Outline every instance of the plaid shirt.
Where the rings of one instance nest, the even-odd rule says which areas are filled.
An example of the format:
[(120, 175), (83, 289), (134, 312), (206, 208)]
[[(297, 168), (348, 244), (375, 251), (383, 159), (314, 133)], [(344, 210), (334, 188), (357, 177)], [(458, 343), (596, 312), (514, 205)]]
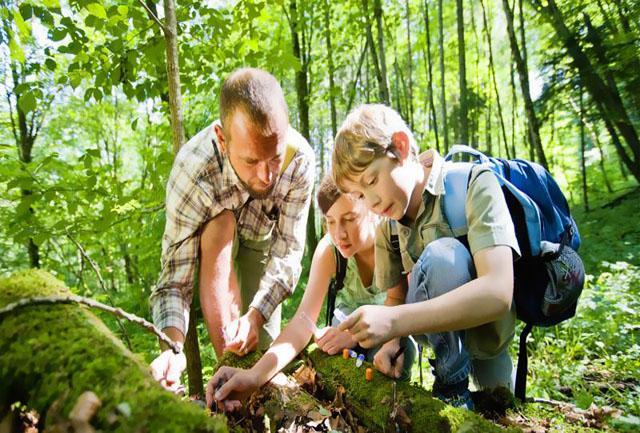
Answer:
[(315, 155), (308, 143), (297, 131), (289, 127), (288, 142), (298, 147), (296, 153), (269, 196), (263, 199), (250, 199), (249, 193), (240, 182), (227, 157), (218, 150), (213, 124), (201, 131), (182, 147), (174, 162), (167, 186), (166, 199), (166, 225), (162, 243), (161, 274), (150, 298), (153, 321), (159, 328), (176, 327), (186, 335), (190, 307), (193, 295), (194, 276), (198, 262), (201, 226), (227, 208), (234, 212), (239, 239), (262, 240), (271, 236), (270, 254), (260, 285), (250, 306), (258, 309), (267, 321), (277, 306), (292, 293), (300, 275), (306, 232), (306, 224), (315, 174)]

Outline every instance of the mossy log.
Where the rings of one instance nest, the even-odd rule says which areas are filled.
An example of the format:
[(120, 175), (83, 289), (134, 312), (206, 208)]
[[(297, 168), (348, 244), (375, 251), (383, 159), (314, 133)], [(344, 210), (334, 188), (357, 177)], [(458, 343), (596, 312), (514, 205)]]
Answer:
[[(320, 423), (330, 430), (335, 430), (352, 432), (357, 430), (356, 422), (343, 408), (335, 407), (330, 403), (324, 403), (320, 401), (307, 391), (314, 392), (315, 386), (315, 371), (298, 362), (299, 368), (289, 368), (285, 371), (292, 372), (292, 376), (282, 373), (278, 374), (265, 386), (251, 395), (238, 412), (229, 415), (234, 432), (247, 431), (259, 431), (268, 430), (273, 432), (282, 430), (289, 431), (326, 431), (321, 428), (315, 429), (307, 429), (312, 426), (317, 427)], [(245, 357), (241, 358), (227, 352), (218, 364), (240, 368), (249, 368), (256, 363), (262, 354), (258, 352), (254, 352)]]
[[(365, 381), (365, 369), (373, 366), (365, 362), (360, 368), (356, 367), (353, 359), (345, 360), (340, 356), (329, 356), (312, 345), (306, 353), (317, 373), (319, 386), (324, 387), (322, 391), (330, 398), (343, 386), (346, 390), (343, 398), (346, 405), (359, 420), (364, 424), (368, 431), (395, 431), (395, 419), (400, 425), (401, 429), (416, 432), (521, 432), (520, 429), (512, 428), (506, 429), (492, 423), (476, 413), (446, 405), (438, 399), (433, 398), (430, 392), (419, 386), (403, 382), (396, 382), (397, 394), (398, 416), (394, 419), (390, 419), (393, 408), (392, 389), (393, 380), (375, 371), (372, 381)], [(409, 420), (411, 424), (403, 424)]]
[[(38, 430), (53, 431), (65, 430), (59, 426), (68, 425), (69, 415), (81, 394), (91, 390), (101, 402), (90, 422), (94, 428), (104, 432), (227, 432), (226, 419), (221, 416), (210, 417), (196, 405), (183, 401), (160, 387), (151, 377), (148, 366), (125, 348), (97, 317), (85, 308), (75, 305), (56, 304), (23, 307), (0, 317), (0, 418), (9, 411), (12, 403), (19, 402), (39, 414)], [(64, 296), (70, 293), (63, 283), (44, 271), (30, 270), (0, 280), (0, 308), (22, 298), (38, 296)]]

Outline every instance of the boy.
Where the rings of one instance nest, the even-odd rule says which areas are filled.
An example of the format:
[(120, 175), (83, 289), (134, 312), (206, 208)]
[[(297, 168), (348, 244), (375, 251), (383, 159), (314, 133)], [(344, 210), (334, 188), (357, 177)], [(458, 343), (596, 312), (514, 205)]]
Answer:
[[(339, 329), (350, 331), (363, 347), (371, 347), (386, 342), (380, 351), (389, 359), (398, 347), (399, 337), (413, 335), (416, 340), (430, 344), (435, 352), (433, 394), (454, 406), (473, 408), (467, 382), (471, 373), (479, 388), (512, 387), (512, 366), (507, 347), (514, 336), (515, 314), (512, 308), (513, 282), (513, 259), (520, 254), (511, 218), (498, 182), (490, 170), (480, 166), (474, 168), (471, 174), (465, 208), (468, 225), (468, 248), (454, 236), (443, 214), (442, 199), (444, 192), (443, 159), (433, 150), (417, 157), (414, 136), (399, 115), (389, 107), (372, 104), (361, 106), (349, 114), (337, 135), (333, 155), (333, 175), (338, 186), (344, 191), (363, 198), (372, 211), (396, 223), (382, 223), (376, 235), (376, 284), (390, 293), (406, 292), (406, 305), (360, 307), (341, 324)], [(398, 230), (399, 252), (390, 242), (391, 232)], [(405, 273), (411, 273), (408, 283)]]

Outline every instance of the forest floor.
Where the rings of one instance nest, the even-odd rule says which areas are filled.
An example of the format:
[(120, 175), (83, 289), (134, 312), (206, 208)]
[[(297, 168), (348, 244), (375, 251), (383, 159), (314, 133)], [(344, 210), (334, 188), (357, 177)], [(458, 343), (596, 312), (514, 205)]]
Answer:
[[(640, 187), (617, 194), (618, 198), (603, 200), (588, 212), (574, 210), (583, 241), (580, 252), (585, 264), (587, 280), (575, 317), (561, 325), (549, 328), (535, 328), (529, 339), (529, 370), (527, 395), (542, 401), (521, 405), (492, 420), (502, 425), (517, 425), (527, 432), (562, 432), (595, 431), (640, 432), (640, 226), (638, 222), (640, 207)], [(128, 326), (134, 350), (150, 362), (157, 353), (155, 341), (142, 331)], [(215, 357), (202, 322), (199, 327), (205, 381), (211, 376), (215, 362)], [(293, 297), (286, 302), (283, 314), (285, 321), (292, 316), (300, 300), (307, 279), (303, 278)], [(433, 380), (429, 368), (428, 358), (433, 355), (426, 349), (423, 354), (423, 386), (430, 390)], [(414, 367), (413, 381), (420, 382), (417, 361)], [(517, 359), (517, 341), (511, 347), (513, 360)]]

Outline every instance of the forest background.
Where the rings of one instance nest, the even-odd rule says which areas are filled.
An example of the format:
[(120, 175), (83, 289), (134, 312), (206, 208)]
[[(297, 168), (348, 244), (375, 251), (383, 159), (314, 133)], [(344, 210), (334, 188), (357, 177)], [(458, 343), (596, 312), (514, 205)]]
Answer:
[[(610, 404), (625, 411), (627, 424), (638, 427), (640, 408), (640, 230), (637, 226), (640, 197), (640, 3), (632, 0), (412, 0), (385, 2), (378, 0), (183, 1), (123, 0), (119, 1), (1, 0), (0, 41), (0, 275), (31, 266), (47, 269), (79, 293), (149, 318), (148, 295), (159, 274), (161, 239), (164, 227), (164, 192), (174, 154), (181, 144), (217, 118), (219, 85), (228, 73), (239, 66), (256, 66), (271, 71), (283, 85), (293, 125), (309, 140), (317, 155), (318, 181), (327, 170), (335, 131), (348, 111), (363, 102), (381, 102), (396, 108), (414, 131), (421, 149), (435, 148), (444, 154), (454, 143), (466, 143), (494, 156), (528, 158), (546, 166), (565, 191), (584, 238), (582, 249), (588, 276), (576, 318), (556, 328), (534, 330), (529, 382), (531, 394), (571, 402), (582, 408)], [(131, 349), (149, 361), (158, 353), (155, 339), (130, 325), (119, 326), (111, 317), (103, 318)], [(292, 316), (305, 286), (310, 256), (323, 230), (315, 208), (310, 209), (305, 270), (294, 296), (285, 302), (285, 320)], [(198, 327), (205, 377), (211, 374), (215, 357), (202, 324)]]

